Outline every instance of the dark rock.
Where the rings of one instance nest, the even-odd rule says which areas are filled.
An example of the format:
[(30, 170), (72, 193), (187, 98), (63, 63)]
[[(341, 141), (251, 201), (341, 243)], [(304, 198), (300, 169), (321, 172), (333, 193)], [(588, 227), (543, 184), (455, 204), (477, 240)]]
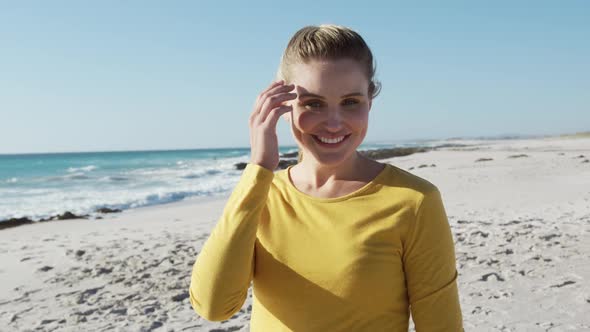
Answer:
[(434, 148), (434, 149), (447, 148), (454, 148), (463, 147), (467, 147), (470, 145), (462, 144), (458, 144), (449, 143), (445, 144), (439, 145), (435, 147)]
[(0, 221), (0, 230), (3, 229), (22, 225), (27, 224), (33, 223), (34, 221), (26, 217), (21, 217), (23, 218), (11, 218), (6, 220)]
[(298, 152), (294, 152), (290, 153), (284, 153), (280, 155), (280, 157), (285, 158), (298, 158), (299, 154)]
[(425, 164), (424, 164), (420, 165), (419, 164), (418, 168), (424, 168), (429, 166)]
[(280, 160), (278, 165), (277, 169), (284, 169), (291, 165), (293, 165), (297, 164), (297, 160)]
[(112, 209), (105, 207), (97, 209), (96, 208), (95, 212), (100, 213), (106, 214), (107, 213), (118, 213), (123, 211), (119, 209)]
[(57, 220), (61, 220), (76, 219), (83, 219), (87, 217), (88, 217), (88, 215), (80, 216), (74, 214), (68, 211), (67, 210), (64, 214), (56, 216)]
[(77, 257), (80, 257), (84, 255), (85, 253), (85, 251), (83, 250), (77, 250), (75, 254), (76, 254)]
[(509, 158), (525, 158), (529, 157), (528, 155), (524, 154), (520, 154), (516, 155), (511, 155), (507, 157)]
[(53, 269), (53, 267), (49, 266), (44, 266), (40, 268), (39, 271), (46, 272)]
[(476, 162), (480, 162), (491, 161), (494, 159), (492, 158), (480, 158), (475, 161)]
[[(374, 160), (411, 155), (411, 154), (425, 152), (432, 150), (434, 148), (426, 147), (397, 147), (395, 148), (388, 148), (369, 150), (363, 150), (357, 151), (362, 155)], [(291, 165), (297, 164), (297, 160), (293, 159), (280, 159), (277, 169), (284, 169)], [(298, 157), (298, 152), (291, 153), (284, 153), (279, 156), (283, 158)], [(248, 164), (244, 162), (241, 162), (234, 165), (237, 170), (243, 170)], [(442, 145), (441, 147), (446, 147), (452, 145)]]
[[(288, 160), (282, 159), (280, 159), (278, 165), (276, 169), (284, 169), (291, 165), (293, 165), (297, 164), (297, 160), (291, 159), (286, 159)], [(247, 165), (247, 163), (241, 162), (239, 163), (237, 163), (234, 165), (237, 170), (244, 170)]]
[(416, 153), (428, 152), (432, 148), (422, 147), (399, 147), (397, 148), (390, 148), (371, 150), (365, 150), (359, 151), (360, 154), (367, 157), (375, 160), (388, 158), (405, 156), (410, 155)]

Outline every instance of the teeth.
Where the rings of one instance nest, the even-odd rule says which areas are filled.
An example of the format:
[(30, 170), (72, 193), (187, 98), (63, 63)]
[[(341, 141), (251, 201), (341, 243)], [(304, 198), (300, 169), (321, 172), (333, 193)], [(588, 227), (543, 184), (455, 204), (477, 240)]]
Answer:
[(316, 136), (316, 137), (320, 138), (318, 139), (324, 143), (326, 143), (333, 144), (338, 143), (344, 139), (344, 136), (343, 136), (336, 138), (333, 139)]

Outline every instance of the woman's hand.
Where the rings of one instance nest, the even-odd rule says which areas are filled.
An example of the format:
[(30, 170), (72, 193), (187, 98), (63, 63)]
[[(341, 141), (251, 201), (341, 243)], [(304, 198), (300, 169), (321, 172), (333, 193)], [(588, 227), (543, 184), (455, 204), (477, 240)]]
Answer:
[(276, 125), (281, 115), (292, 110), (292, 106), (283, 105), (284, 102), (297, 98), (297, 93), (288, 93), (294, 89), (295, 85), (286, 85), (281, 81), (272, 83), (267, 89), (260, 93), (255, 103), (253, 111), (250, 116), (249, 120), (250, 134), (251, 158), (251, 163), (259, 165), (273, 171), (277, 168), (279, 161), (278, 139), (276, 133)]

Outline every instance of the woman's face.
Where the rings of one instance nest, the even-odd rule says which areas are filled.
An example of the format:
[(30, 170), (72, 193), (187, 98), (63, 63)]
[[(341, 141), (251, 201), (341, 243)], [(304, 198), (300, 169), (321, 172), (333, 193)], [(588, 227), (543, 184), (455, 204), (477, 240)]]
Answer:
[[(290, 121), (293, 134), (300, 147), (303, 151), (304, 159), (313, 156), (319, 163), (329, 165), (336, 165), (347, 159), (354, 153), (365, 137), (368, 125), (368, 114), (371, 107), (371, 100), (368, 94), (369, 82), (359, 63), (351, 59), (325, 61), (313, 61), (306, 64), (297, 64), (292, 67), (293, 80), (289, 83), (295, 84), (296, 99), (285, 103), (293, 106), (292, 112), (286, 113), (285, 117)], [(322, 143), (320, 138), (329, 138), (331, 142)], [(334, 140), (342, 140), (334, 145)]]

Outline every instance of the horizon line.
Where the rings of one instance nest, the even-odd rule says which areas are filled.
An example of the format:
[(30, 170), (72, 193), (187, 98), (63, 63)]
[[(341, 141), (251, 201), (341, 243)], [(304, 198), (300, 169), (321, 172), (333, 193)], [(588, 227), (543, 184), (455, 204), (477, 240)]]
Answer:
[[(590, 131), (582, 131), (582, 132), (559, 134), (502, 134), (486, 136), (460, 136), (444, 138), (425, 138), (405, 139), (393, 140), (389, 141), (383, 140), (376, 140), (366, 141), (360, 144), (383, 144), (399, 142), (411, 142), (445, 140), (466, 140), (473, 139), (477, 140), (504, 139), (533, 138), (570, 136), (581, 135), (590, 135)], [(140, 152), (161, 152), (184, 151), (207, 150), (221, 150), (244, 149), (250, 149), (250, 146), (235, 147), (220, 147), (198, 148), (182, 148), (160, 149), (135, 149), (107, 150), (73, 151), (32, 152), (28, 152), (8, 153), (0, 152), (0, 156), (34, 155), (53, 154), (70, 154), (93, 153), (117, 153)], [(279, 149), (284, 148), (297, 148), (297, 145), (279, 145)]]

